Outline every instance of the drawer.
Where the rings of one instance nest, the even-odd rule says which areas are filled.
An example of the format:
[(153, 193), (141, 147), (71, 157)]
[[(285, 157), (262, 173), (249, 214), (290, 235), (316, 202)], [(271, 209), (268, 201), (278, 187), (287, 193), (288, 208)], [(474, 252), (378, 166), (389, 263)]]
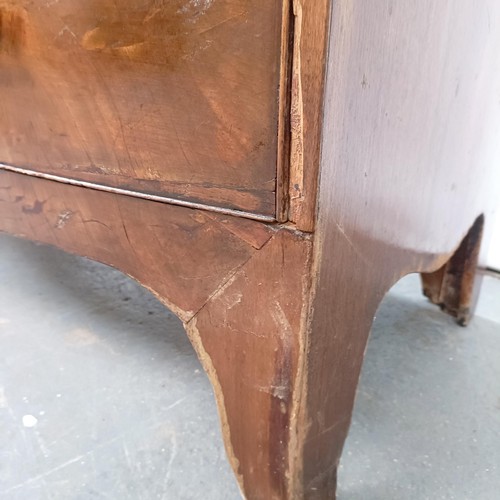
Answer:
[(244, 211), (271, 219), (275, 216), (280, 120), (280, 91), (284, 0), (55, 0), (46, 2), (16, 0), (0, 2), (0, 163), (53, 176), (70, 182), (88, 183), (102, 189), (126, 190), (136, 194), (188, 204), (195, 203)]

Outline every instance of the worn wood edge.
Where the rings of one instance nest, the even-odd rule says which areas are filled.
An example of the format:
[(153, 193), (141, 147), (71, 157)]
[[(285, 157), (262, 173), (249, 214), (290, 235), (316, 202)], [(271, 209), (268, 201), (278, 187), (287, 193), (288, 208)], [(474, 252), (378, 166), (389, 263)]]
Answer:
[(423, 294), (434, 304), (438, 306), (449, 315), (455, 317), (460, 326), (467, 326), (471, 318), (476, 305), (479, 294), (479, 287), (477, 281), (482, 275), (478, 271), (478, 266), (484, 231), (484, 214), (482, 214), (474, 222), (449, 260), (441, 267), (434, 272), (421, 274), (421, 280), (423, 288)]
[(7, 171), (32, 177), (40, 178), (65, 184), (97, 190), (157, 202), (217, 213), (250, 219), (262, 222), (276, 222), (276, 217), (268, 215), (248, 212), (193, 202), (185, 201), (173, 198), (155, 195), (119, 188), (99, 184), (36, 171), (6, 164), (0, 162), (0, 170)]
[(201, 335), (196, 326), (197, 318), (195, 316), (188, 321), (183, 323), (185, 330), (209, 379), (212, 386), (214, 395), (216, 400), (226, 455), (236, 478), (242, 498), (245, 498), (244, 491), (244, 479), (242, 475), (239, 471), (240, 463), (234, 452), (231, 439), (231, 433), (226, 411), (223, 391), (214, 365), (210, 357), (204, 347), (201, 339)]
[(291, 80), (290, 76), (293, 57), (293, 40), (294, 32), (292, 7), (291, 2), (294, 0), (283, 0), (282, 21), (281, 54), (279, 100), (278, 139), (277, 164), (276, 191), (276, 220), (279, 222), (285, 222), (288, 218), (289, 194), (289, 175), (290, 171), (289, 167), (290, 145), (291, 138), (290, 133), (290, 113), (291, 91)]
[(308, 429), (305, 418), (307, 402), (308, 380), (308, 352), (310, 344), (310, 333), (312, 326), (313, 310), (319, 274), (319, 264), (321, 257), (318, 242), (321, 238), (321, 234), (317, 233), (311, 238), (311, 244), (308, 265), (310, 272), (303, 289), (303, 307), (301, 317), (301, 325), (299, 335), (299, 353), (296, 379), (294, 383), (295, 389), (292, 400), (288, 462), (289, 466), (288, 487), (290, 492), (296, 492), (296, 497), (301, 499), (304, 495), (302, 478), (303, 472), (303, 449), (304, 439), (307, 434)]
[[(296, 225), (297, 229), (307, 232), (313, 232), (316, 224), (317, 190), (319, 177), (323, 114), (323, 107), (326, 79), (326, 57), (328, 52), (331, 9), (332, 0), (321, 0), (320, 5), (304, 0), (293, 0), (294, 32), (292, 70), (291, 74), (290, 135), (289, 213), (287, 218)], [(305, 88), (304, 79), (310, 80)], [(315, 62), (320, 61), (319, 66)]]
[(295, 218), (297, 199), (296, 191), (300, 191), (303, 186), (304, 160), (304, 108), (302, 82), (302, 65), (301, 50), (303, 17), (302, 0), (293, 0), (294, 31), (292, 73), (291, 78), (291, 88), (290, 121), (291, 125), (289, 187), (290, 209), (289, 217), (293, 221)]

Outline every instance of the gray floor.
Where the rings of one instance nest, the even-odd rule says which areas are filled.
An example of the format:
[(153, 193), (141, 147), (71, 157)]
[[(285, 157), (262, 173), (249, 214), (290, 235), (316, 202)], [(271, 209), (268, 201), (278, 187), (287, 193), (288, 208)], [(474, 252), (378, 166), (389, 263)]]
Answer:
[[(53, 249), (0, 235), (0, 496), (1, 500), (76, 499), (189, 499), (220, 500), (241, 498), (225, 458), (212, 391), (178, 320), (147, 292), (115, 270)], [(396, 284), (379, 310), (369, 346), (352, 427), (341, 466), (339, 500), (442, 499), (500, 500), (500, 280), (487, 277), (477, 317), (468, 329), (461, 328), (420, 297), (418, 279), (413, 275)]]

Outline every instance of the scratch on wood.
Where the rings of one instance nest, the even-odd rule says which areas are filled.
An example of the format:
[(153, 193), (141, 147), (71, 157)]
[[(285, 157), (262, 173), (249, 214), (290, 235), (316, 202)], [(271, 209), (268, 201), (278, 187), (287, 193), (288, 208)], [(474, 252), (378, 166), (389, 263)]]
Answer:
[(255, 386), (260, 392), (264, 392), (273, 396), (281, 400), (287, 400), (290, 391), (288, 385), (273, 385), (268, 386)]
[(228, 311), (234, 308), (236, 305), (241, 304), (243, 296), (242, 292), (238, 292), (233, 294), (226, 297), (225, 300), (226, 306), (226, 310)]
[(58, 217), (57, 221), (54, 227), (57, 229), (62, 229), (67, 223), (71, 218), (73, 216), (73, 212), (67, 210), (62, 212), (61, 212)]
[(274, 311), (272, 313), (273, 318), (278, 326), (279, 326), (278, 330), (281, 338), (284, 342), (291, 337), (290, 336), (292, 333), (292, 328), (288, 319), (281, 305), (278, 301), (275, 301), (274, 307)]
[(339, 223), (335, 222), (336, 227), (342, 235), (354, 252), (367, 266), (371, 266), (371, 264), (367, 258), (359, 251), (357, 247), (354, 243), (346, 233), (343, 228)]
[(248, 258), (235, 269), (231, 270), (224, 278), (221, 283), (209, 296), (206, 300), (197, 311), (193, 313), (193, 316), (196, 316), (206, 305), (219, 296), (224, 293), (226, 289), (232, 285), (236, 279), (240, 277), (240, 272), (245, 266), (252, 258), (254, 254), (251, 254)]
[(122, 227), (122, 228), (124, 232), (126, 238), (131, 248), (133, 249), (133, 246), (131, 241), (127, 230), (126, 225), (123, 218), (121, 219)]
[(101, 225), (105, 227), (109, 230), (111, 230), (111, 227), (104, 223), (98, 220), (94, 219), (82, 219), (81, 222), (85, 224), (90, 223), (95, 223)]

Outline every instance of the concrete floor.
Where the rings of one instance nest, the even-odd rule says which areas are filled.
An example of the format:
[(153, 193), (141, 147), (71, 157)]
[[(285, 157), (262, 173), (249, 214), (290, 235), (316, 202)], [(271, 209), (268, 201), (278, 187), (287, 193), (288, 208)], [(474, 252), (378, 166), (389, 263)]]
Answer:
[[(240, 498), (237, 486), (226, 461), (212, 391), (177, 318), (130, 279), (109, 268), (50, 248), (0, 235), (0, 500), (94, 499), (189, 499), (220, 500)], [(468, 329), (461, 328), (420, 296), (418, 278), (410, 275), (395, 286), (381, 306), (372, 333), (350, 433), (340, 470), (339, 500), (419, 499), (500, 500), (500, 279), (486, 278), (478, 314)]]

